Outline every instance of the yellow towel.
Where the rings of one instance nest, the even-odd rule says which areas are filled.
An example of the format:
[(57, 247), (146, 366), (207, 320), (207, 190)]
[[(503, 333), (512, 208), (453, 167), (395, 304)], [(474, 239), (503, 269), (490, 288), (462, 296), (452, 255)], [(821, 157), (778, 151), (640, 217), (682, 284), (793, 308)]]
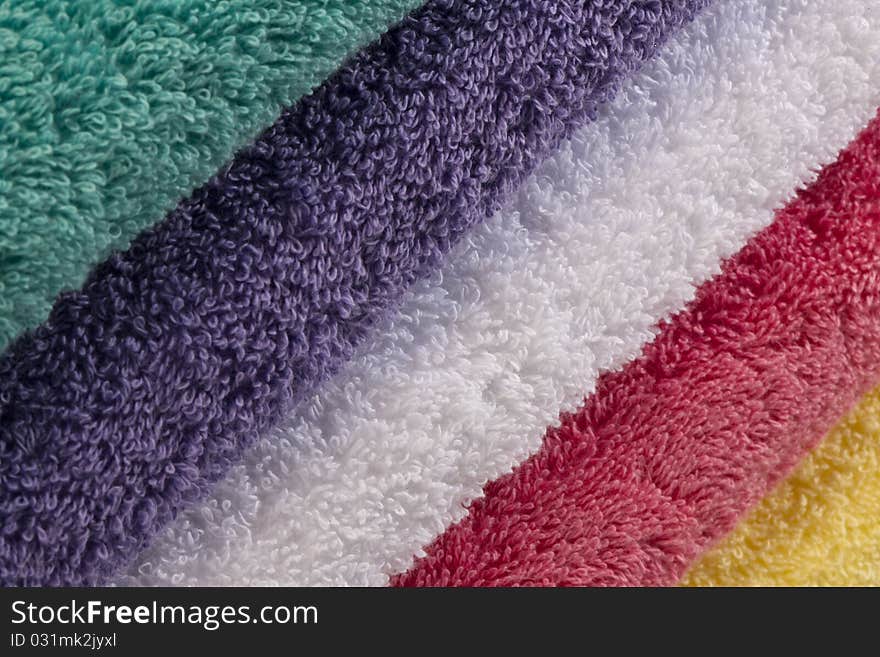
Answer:
[(700, 559), (683, 578), (682, 584), (688, 586), (827, 586), (880, 585), (880, 387), (868, 394), (829, 434), (821, 445), (800, 464), (794, 473), (756, 507), (729, 536)]

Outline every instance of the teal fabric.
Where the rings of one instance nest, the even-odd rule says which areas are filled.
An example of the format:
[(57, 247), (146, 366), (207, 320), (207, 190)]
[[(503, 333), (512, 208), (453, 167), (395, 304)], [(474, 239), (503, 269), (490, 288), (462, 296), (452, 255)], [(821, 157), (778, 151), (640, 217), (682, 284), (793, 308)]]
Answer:
[(282, 107), (302, 96), (328, 76), (348, 54), (367, 43), (421, 2), (409, 0), (0, 0), (0, 350), (22, 331), (44, 321), (58, 292), (80, 286), (92, 266), (114, 249), (125, 247), (138, 232), (160, 220), (177, 200), (208, 179), (230, 157), (276, 118)]

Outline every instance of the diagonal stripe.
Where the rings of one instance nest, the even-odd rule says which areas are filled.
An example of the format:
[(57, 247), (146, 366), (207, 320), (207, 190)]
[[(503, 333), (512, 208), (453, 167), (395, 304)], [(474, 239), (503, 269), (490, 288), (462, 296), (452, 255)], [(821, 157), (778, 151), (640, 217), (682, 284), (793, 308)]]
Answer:
[(15, 341), (0, 359), (0, 584), (77, 584), (99, 581), (132, 557), (186, 505), (206, 495), (255, 439), (341, 366), (413, 283), (432, 274), (464, 234), (498, 210), (503, 199), (575, 129), (595, 118), (597, 108), (614, 96), (621, 83), (708, 0), (557, 0), (551, 3), (528, 0), (432, 0), (346, 64), (313, 94), (283, 113), (276, 123), (205, 186), (179, 204), (165, 220), (96, 268), (83, 289), (61, 295), (46, 323)]
[(119, 582), (130, 584), (382, 584), (448, 525), (460, 519), (485, 482), (503, 474), (540, 447), (541, 434), (562, 409), (573, 411), (593, 388), (597, 371), (624, 365), (653, 336), (656, 322), (689, 301), (696, 285), (718, 271), (720, 260), (740, 249), (749, 236), (772, 221), (772, 213), (812, 171), (833, 158), (880, 106), (880, 6), (869, 0), (748, 1), (715, 5), (677, 36), (595, 124), (584, 129), (522, 187), (516, 201), (467, 239), (441, 275), (417, 287), (400, 312), (345, 371), (265, 437), (207, 502), (184, 514)]
[(46, 320), (57, 293), (81, 286), (89, 270), (112, 250), (125, 247), (140, 231), (160, 221), (181, 197), (207, 181), (231, 157), (277, 118), (279, 110), (313, 89), (350, 54), (422, 2), (418, 0), (193, 0), (120, 2), (113, 0), (74, 2), (67, 0), (17, 0), (0, 4), (0, 316), (0, 351), (18, 334)]
[(732, 528), (740, 516), (763, 497), (830, 428), (842, 412), (880, 378), (880, 116), (806, 190), (778, 214), (774, 222), (724, 265), (720, 275), (702, 286), (687, 310), (675, 316), (639, 357), (620, 372), (605, 375), (584, 407), (547, 431), (541, 450), (509, 475), (490, 483), (462, 522), (445, 531), (411, 570), (394, 581), (401, 585), (660, 585), (676, 583), (693, 559)]
[(683, 584), (693, 586), (880, 586), (880, 416), (880, 389), (875, 388), (831, 431), (822, 444), (801, 463), (793, 474), (768, 496), (718, 545), (703, 556), (684, 577)]

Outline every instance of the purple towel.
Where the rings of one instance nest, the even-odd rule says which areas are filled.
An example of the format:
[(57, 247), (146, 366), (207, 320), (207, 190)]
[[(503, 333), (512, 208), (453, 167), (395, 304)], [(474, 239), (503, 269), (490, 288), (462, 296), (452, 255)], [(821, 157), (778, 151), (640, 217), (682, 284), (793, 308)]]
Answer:
[(367, 332), (401, 297), (408, 285), (432, 270), (466, 230), (498, 209), (502, 199), (572, 130), (591, 118), (627, 74), (652, 54), (668, 34), (709, 0), (434, 0), (414, 14), (288, 111), (253, 145), (158, 225), (95, 270), (81, 291), (63, 294), (44, 325), (17, 340), (0, 360), (0, 582), (5, 585), (77, 585), (98, 583), (132, 556), (186, 503), (200, 496), (279, 415), (339, 368)]

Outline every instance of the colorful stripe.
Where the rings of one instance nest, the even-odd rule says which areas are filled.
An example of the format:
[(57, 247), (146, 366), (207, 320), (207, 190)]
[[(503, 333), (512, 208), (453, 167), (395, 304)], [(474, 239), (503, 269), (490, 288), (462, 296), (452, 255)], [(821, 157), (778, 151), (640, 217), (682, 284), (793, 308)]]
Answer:
[(462, 234), (493, 211), (542, 158), (613, 93), (623, 77), (652, 54), (668, 33), (693, 15), (701, 0), (508, 2), (501, 5), (487, 0), (436, 0), (409, 17), (290, 111), (218, 176), (178, 207), (166, 220), (98, 267), (82, 290), (62, 295), (46, 323), (13, 343), (0, 362), (0, 512), (5, 520), (0, 545), (0, 582), (7, 584), (78, 584), (98, 581), (135, 553), (187, 503), (200, 496), (282, 412), (334, 372), (411, 283), (432, 271)]
[[(872, 585), (880, 582), (880, 531), (875, 527), (880, 415), (880, 4), (867, 0), (750, 0), (716, 3), (677, 32), (709, 0), (291, 0), (88, 3), (0, 1), (0, 477), (0, 584), (465, 585)], [(128, 251), (110, 256), (82, 285), (87, 268), (135, 239)]]
[(143, 229), (156, 223), (180, 198), (208, 180), (222, 164), (276, 118), (281, 108), (313, 89), (349, 55), (419, 4), (420, 0), (226, 0), (137, 1), (136, 6), (114, 0), (17, 0), (0, 4), (0, 214), (0, 350), (23, 331), (44, 322), (59, 291), (81, 286), (89, 270), (113, 249), (123, 248)]
[(797, 470), (772, 493), (717, 546), (704, 555), (684, 577), (683, 584), (692, 586), (880, 586), (880, 489), (880, 388), (875, 388), (828, 436), (823, 443), (798, 466)]
[[(655, 334), (655, 323), (690, 301), (696, 286), (718, 271), (721, 259), (735, 253), (821, 164), (829, 161), (868, 122), (880, 102), (880, 7), (862, 0), (804, 0), (780, 2), (750, 1), (714, 5), (674, 38), (595, 123), (583, 128), (528, 180), (504, 211), (469, 235), (439, 276), (419, 284), (401, 308), (343, 372), (267, 434), (205, 503), (195, 506), (169, 527), (119, 584), (201, 584), (382, 585), (448, 525), (460, 519), (485, 482), (505, 473), (540, 447), (541, 433), (562, 408), (573, 411), (592, 388), (598, 371), (623, 365)], [(855, 33), (852, 24), (867, 24), (871, 29)]]
[(466, 518), (439, 537), (410, 571), (393, 580), (400, 585), (659, 585), (676, 583), (693, 560), (734, 525), (828, 431), (843, 410), (880, 379), (880, 117), (806, 190), (722, 268), (722, 275), (701, 286), (692, 305), (669, 321), (640, 357), (618, 372), (604, 375), (584, 407), (547, 431), (541, 450), (510, 474), (487, 485), (484, 497), (473, 504)]

